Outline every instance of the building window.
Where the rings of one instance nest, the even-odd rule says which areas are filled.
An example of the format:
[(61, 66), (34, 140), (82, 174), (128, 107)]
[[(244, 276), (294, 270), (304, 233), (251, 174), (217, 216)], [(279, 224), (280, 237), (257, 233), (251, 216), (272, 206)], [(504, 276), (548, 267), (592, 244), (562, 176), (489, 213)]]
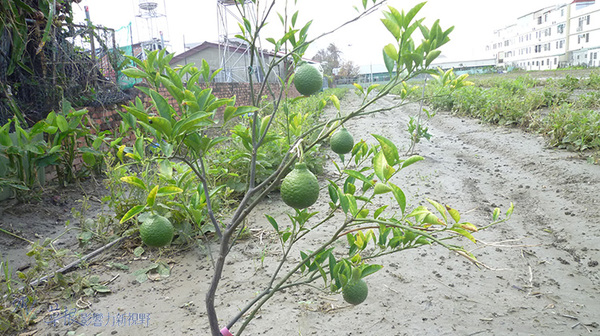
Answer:
[(561, 8), (561, 17), (563, 17), (565, 13), (563, 8), (562, 10)]
[(581, 44), (583, 42), (589, 42), (589, 33), (584, 33), (586, 34), (579, 34), (578, 37), (578, 44)]
[(557, 59), (555, 56), (554, 61), (554, 65), (557, 65)]
[(579, 17), (578, 24), (578, 29), (581, 30), (583, 29), (584, 23), (587, 25), (591, 24), (590, 23), (590, 15), (585, 16)]
[(565, 24), (559, 24), (557, 27), (557, 33), (559, 34), (563, 34), (564, 32)]
[(540, 24), (542, 24), (542, 18), (540, 15), (537, 19), (538, 26)]

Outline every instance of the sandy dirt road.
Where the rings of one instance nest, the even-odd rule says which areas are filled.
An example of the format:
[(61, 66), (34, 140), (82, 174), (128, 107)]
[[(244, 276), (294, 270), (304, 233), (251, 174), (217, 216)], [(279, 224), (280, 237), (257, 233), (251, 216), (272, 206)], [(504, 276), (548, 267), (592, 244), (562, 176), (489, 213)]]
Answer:
[[(339, 295), (329, 295), (310, 287), (291, 289), (274, 297), (247, 329), (245, 335), (592, 335), (600, 334), (600, 216), (600, 167), (588, 164), (571, 153), (546, 147), (542, 137), (519, 130), (481, 124), (478, 120), (458, 118), (440, 111), (427, 125), (434, 138), (417, 144), (417, 152), (426, 159), (406, 169), (394, 181), (407, 195), (410, 207), (425, 203), (427, 197), (460, 210), (463, 218), (479, 226), (489, 223), (494, 207), (504, 210), (514, 201), (515, 211), (511, 221), (478, 233), (480, 241), (477, 246), (465, 240), (464, 244), (489, 268), (479, 268), (464, 258), (439, 247), (421, 248), (379, 259), (385, 269), (367, 278), (371, 292), (366, 302), (356, 307), (346, 304)], [(203, 299), (211, 271), (210, 262), (203, 248), (171, 256), (150, 255), (147, 260), (133, 261), (129, 272), (105, 268), (107, 261), (130, 260), (131, 255), (118, 251), (91, 266), (106, 281), (121, 273), (110, 286), (114, 293), (87, 300), (87, 311), (102, 315), (104, 326), (52, 326), (39, 323), (40, 335), (63, 335), (69, 329), (80, 335), (208, 335)], [(267, 213), (283, 223), (290, 210), (281, 202), (278, 194), (274, 194), (258, 207), (248, 222), (252, 235), (235, 248), (229, 257), (217, 300), (219, 315), (225, 325), (260, 290), (274, 268), (273, 261), (280, 255), (270, 226), (263, 215)], [(393, 140), (400, 148), (409, 146), (406, 128), (409, 116), (418, 112), (418, 105), (408, 105), (385, 113), (353, 120), (348, 126), (355, 138), (375, 142), (369, 133), (380, 134)], [(155, 282), (136, 283), (131, 272), (158, 258), (172, 266), (171, 277)], [(149, 320), (137, 324), (115, 321), (115, 316), (132, 313), (148, 314)], [(305, 250), (325, 238), (330, 229), (325, 228), (300, 247)], [(342, 104), (347, 111), (360, 102), (349, 92)], [(313, 210), (322, 210), (328, 208), (325, 191)], [(378, 108), (398, 103), (392, 96), (378, 102)], [(335, 172), (329, 163), (321, 183)]]

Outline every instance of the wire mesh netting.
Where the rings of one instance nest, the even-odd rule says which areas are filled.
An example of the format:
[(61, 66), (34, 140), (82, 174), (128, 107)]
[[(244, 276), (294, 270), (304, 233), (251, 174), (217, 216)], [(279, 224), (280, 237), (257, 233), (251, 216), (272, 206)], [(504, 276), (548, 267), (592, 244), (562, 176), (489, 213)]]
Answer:
[(0, 103), (0, 124), (4, 124), (14, 113), (14, 107), (18, 108), (30, 124), (42, 119), (52, 110), (57, 110), (63, 98), (69, 101), (76, 107), (106, 105), (127, 101), (130, 97), (124, 90), (132, 87), (137, 82), (123, 75), (120, 70), (130, 62), (123, 55), (132, 55), (131, 38), (131, 25), (126, 26), (117, 30), (89, 25), (75, 24), (52, 27), (49, 40), (41, 43), (40, 32), (44, 29), (34, 22), (30, 22), (28, 27), (30, 32), (26, 50), (26, 63), (19, 67), (11, 74), (7, 74), (8, 61), (11, 54), (11, 45), (7, 30), (0, 32), (0, 56), (0, 82), (4, 88)]

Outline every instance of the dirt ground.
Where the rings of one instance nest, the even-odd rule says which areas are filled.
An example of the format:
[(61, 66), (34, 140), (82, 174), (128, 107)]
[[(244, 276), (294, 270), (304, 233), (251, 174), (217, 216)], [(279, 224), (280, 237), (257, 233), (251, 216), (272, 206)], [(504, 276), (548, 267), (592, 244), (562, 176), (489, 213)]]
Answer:
[[(368, 278), (369, 296), (366, 302), (357, 306), (347, 305), (339, 295), (329, 295), (312, 287), (293, 288), (275, 296), (246, 330), (245, 335), (587, 335), (600, 335), (600, 202), (600, 166), (591, 165), (572, 153), (546, 147), (542, 137), (519, 130), (486, 125), (476, 120), (457, 118), (441, 111), (426, 124), (434, 138), (417, 144), (417, 152), (426, 159), (408, 168), (392, 182), (404, 189), (410, 207), (426, 203), (426, 197), (459, 209), (463, 218), (479, 226), (489, 223), (493, 209), (499, 206), (504, 212), (513, 201), (516, 210), (510, 221), (479, 233), (477, 246), (465, 239), (464, 243), (488, 268), (479, 268), (464, 258), (439, 247), (427, 247), (388, 256), (379, 260), (385, 268)], [(130, 247), (117, 249), (96, 259), (88, 268), (108, 284), (112, 292), (65, 304), (68, 312), (77, 306), (95, 319), (84, 326), (69, 322), (69, 314), (60, 315), (53, 325), (42, 321), (32, 327), (36, 335), (66, 335), (69, 330), (75, 335), (208, 335), (203, 296), (211, 276), (211, 264), (205, 247), (200, 243), (197, 248), (172, 254), (153, 251), (133, 260)], [(251, 235), (234, 248), (229, 257), (216, 302), (223, 326), (259, 292), (273, 270), (274, 260), (280, 255), (272, 229), (263, 214), (270, 214), (283, 224), (291, 210), (283, 204), (276, 193), (258, 207), (248, 222)], [(418, 105), (408, 105), (385, 113), (353, 120), (348, 126), (355, 138), (375, 142), (369, 133), (376, 133), (392, 139), (401, 149), (408, 146), (406, 127), (409, 117), (418, 112)], [(167, 263), (172, 269), (169, 277), (139, 284), (132, 273), (156, 261)], [(308, 250), (333, 230), (325, 227), (322, 232), (316, 232), (299, 248)], [(343, 103), (345, 111), (356, 107), (360, 101), (350, 92)], [(327, 209), (327, 197), (324, 191), (322, 197), (311, 209), (317, 211)], [(109, 262), (125, 263), (130, 267), (127, 271), (106, 267)], [(377, 108), (399, 103), (392, 97), (385, 97)], [(328, 163), (322, 185), (334, 174), (333, 165)], [(31, 223), (23, 213), (20, 223)], [(10, 225), (3, 216), (3, 225)]]

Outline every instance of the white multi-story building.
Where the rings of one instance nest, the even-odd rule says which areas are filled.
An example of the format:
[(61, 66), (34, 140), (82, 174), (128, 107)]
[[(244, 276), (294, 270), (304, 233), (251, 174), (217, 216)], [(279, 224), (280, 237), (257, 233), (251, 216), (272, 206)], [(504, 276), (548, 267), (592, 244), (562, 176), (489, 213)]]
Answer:
[(573, 65), (600, 66), (598, 55), (600, 51), (600, 5), (593, 0), (575, 0), (571, 3), (546, 7), (519, 17), (515, 23), (495, 31), (493, 42), (487, 46), (486, 50), (492, 52), (498, 67), (516, 67), (528, 70), (538, 70), (555, 69), (562, 66)]

